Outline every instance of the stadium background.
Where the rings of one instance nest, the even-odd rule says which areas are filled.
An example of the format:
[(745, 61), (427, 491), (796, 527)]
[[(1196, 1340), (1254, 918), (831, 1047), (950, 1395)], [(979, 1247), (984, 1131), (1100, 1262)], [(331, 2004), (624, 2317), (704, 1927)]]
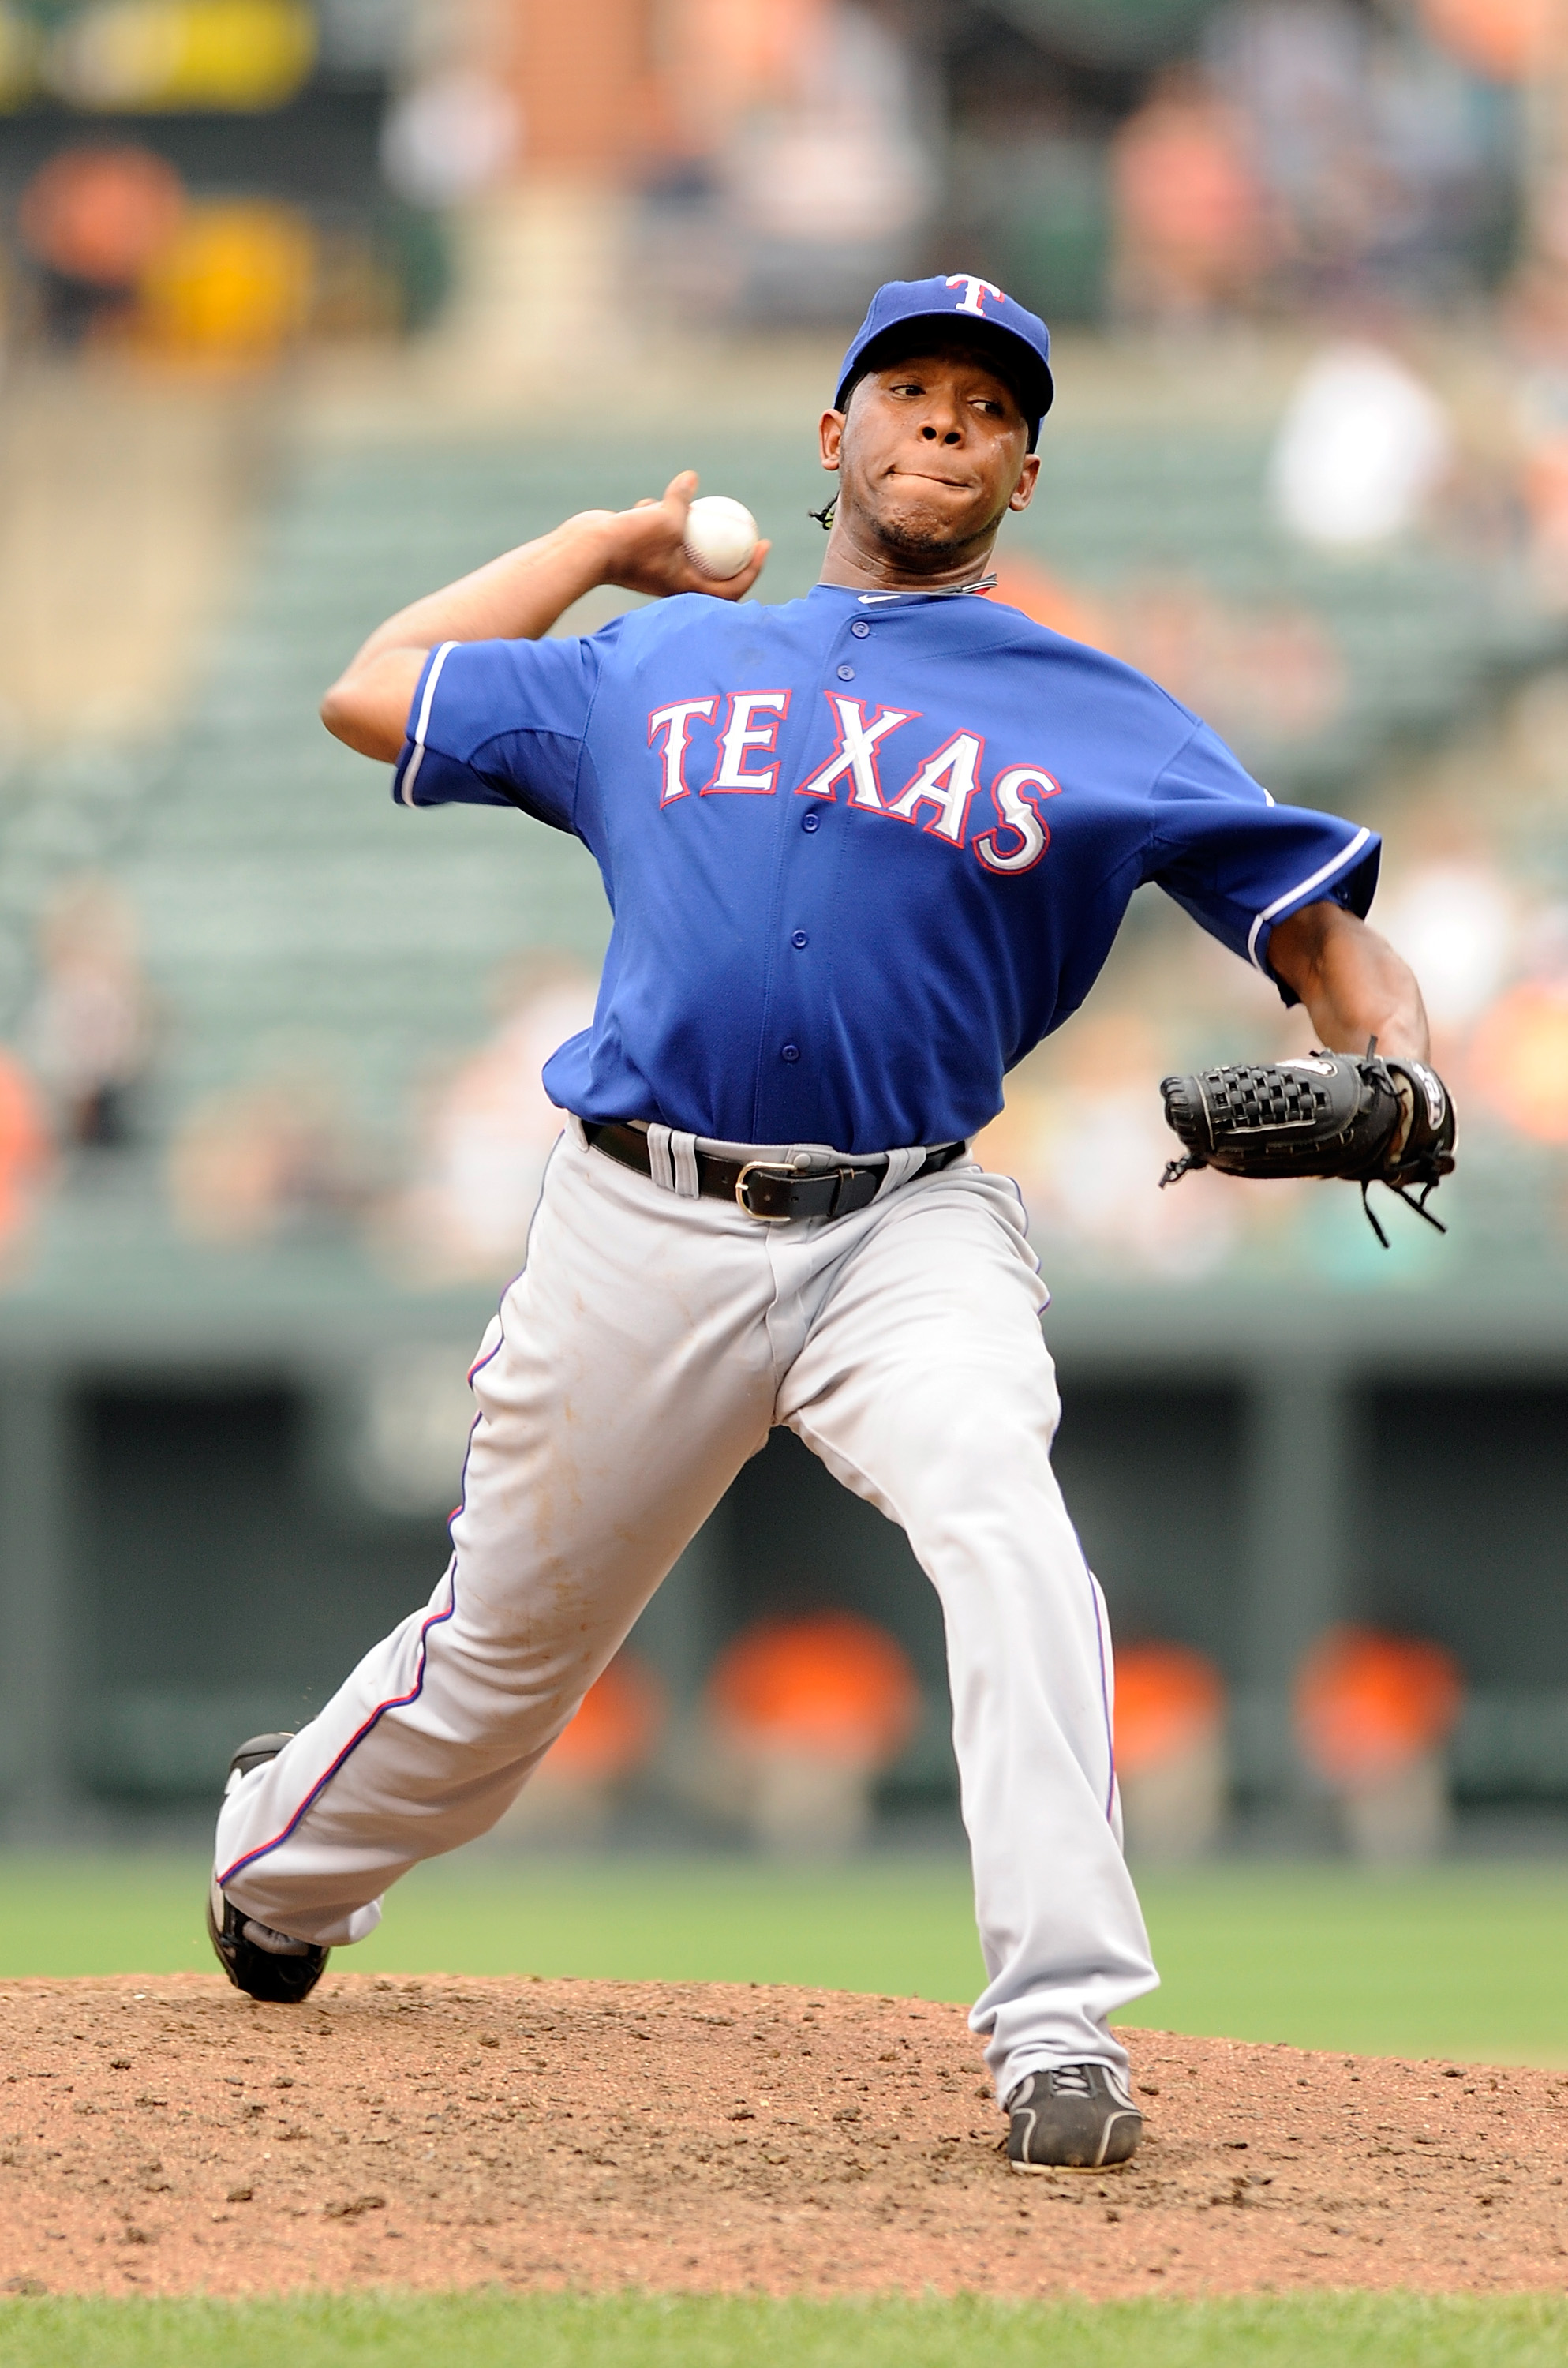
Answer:
[[(1019, 1178), (1055, 1300), (1047, 1325), (1067, 1396), (1058, 1463), (1131, 1670), (1124, 1741), (1134, 1840), (1147, 1858), (1528, 1858), (1554, 1899), (1568, 1828), (1568, 18), (1515, 0), (610, 0), (448, 6), (410, 0), (14, 0), (0, 11), (0, 1794), (7, 1839), (28, 1852), (186, 1846), (238, 1736), (308, 1715), (360, 1646), (434, 1585), (466, 1421), (462, 1370), (521, 1244), (554, 1124), (538, 1067), (586, 1013), (607, 924), (596, 873), (575, 845), (483, 810), (407, 817), (314, 721), (319, 690), (365, 630), (402, 599), (590, 503), (627, 503), (689, 462), (775, 537), (766, 598), (804, 590), (820, 553), (811, 427), (869, 284), (960, 263), (1047, 313), (1062, 356), (1039, 500), (1006, 534), (1003, 596), (1143, 666), (1216, 723), (1270, 787), (1377, 825), (1388, 837), (1377, 917), (1419, 966), (1462, 1125), (1444, 1242), (1392, 1210), (1383, 1254), (1349, 1191), (1190, 1180), (1162, 1197), (1158, 1078), (1170, 1068), (1306, 1045), (1303, 1021), (1154, 895), (1142, 894), (1091, 1009), (1017, 1072), (983, 1155)], [(528, 1850), (926, 1850), (941, 1895), (958, 1838), (937, 1609), (900, 1536), (778, 1434), (680, 1563), (587, 1725), (486, 1861), (504, 1888)], [(12, 1898), (56, 1897), (36, 1856)], [(562, 622), (587, 630), (624, 603), (603, 596)]]

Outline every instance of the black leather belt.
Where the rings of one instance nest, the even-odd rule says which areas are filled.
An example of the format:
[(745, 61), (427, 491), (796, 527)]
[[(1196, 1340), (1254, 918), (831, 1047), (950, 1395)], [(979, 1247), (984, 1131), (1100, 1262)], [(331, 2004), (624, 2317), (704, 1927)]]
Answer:
[[(749, 1216), (766, 1223), (782, 1223), (811, 1217), (835, 1217), (868, 1207), (881, 1188), (886, 1173), (886, 1159), (870, 1166), (838, 1166), (804, 1173), (782, 1163), (761, 1160), (740, 1162), (699, 1151), (695, 1156), (699, 1195), (734, 1201)], [(647, 1133), (629, 1124), (582, 1122), (588, 1144), (644, 1176), (652, 1174)], [(949, 1167), (966, 1154), (968, 1144), (958, 1141), (927, 1150), (916, 1175), (927, 1175)]]

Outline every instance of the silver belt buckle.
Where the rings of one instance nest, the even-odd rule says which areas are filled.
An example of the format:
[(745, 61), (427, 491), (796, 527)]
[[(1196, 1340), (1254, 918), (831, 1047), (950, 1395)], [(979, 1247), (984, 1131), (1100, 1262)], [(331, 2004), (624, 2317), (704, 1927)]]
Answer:
[(788, 1214), (771, 1216), (751, 1207), (746, 1196), (746, 1180), (752, 1173), (760, 1171), (790, 1183), (798, 1181), (798, 1172), (790, 1164), (755, 1159), (744, 1165), (736, 1179), (734, 1194), (739, 1209), (756, 1222), (767, 1224), (781, 1224), (792, 1222)]

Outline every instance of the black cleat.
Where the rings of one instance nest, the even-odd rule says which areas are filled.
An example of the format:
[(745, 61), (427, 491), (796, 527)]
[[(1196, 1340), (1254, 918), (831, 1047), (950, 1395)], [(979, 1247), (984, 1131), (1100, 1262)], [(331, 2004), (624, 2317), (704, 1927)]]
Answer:
[(1028, 2075), (1006, 2100), (1010, 2121), (1007, 2151), (1011, 2169), (1023, 2174), (1062, 2169), (1094, 2170), (1126, 2162), (1134, 2154), (1142, 2134), (1142, 2120), (1121, 2077), (1104, 2064), (1092, 2062), (1052, 2066)]
[[(253, 1998), (266, 2002), (294, 2003), (302, 2000), (317, 1984), (331, 1955), (329, 1949), (280, 1933), (245, 1915), (228, 1901), (214, 1881), (210, 1886), (207, 1909), (207, 1929), (217, 1956), (233, 1986)], [(287, 1732), (251, 1737), (232, 1758), (224, 1795), (255, 1769), (274, 1759), (291, 1736)]]

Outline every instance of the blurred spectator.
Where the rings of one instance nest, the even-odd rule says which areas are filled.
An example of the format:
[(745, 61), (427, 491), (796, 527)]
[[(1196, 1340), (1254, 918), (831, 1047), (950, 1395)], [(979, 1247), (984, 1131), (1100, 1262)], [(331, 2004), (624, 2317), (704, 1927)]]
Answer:
[(1115, 235), (1114, 285), (1119, 307), (1130, 316), (1177, 324), (1199, 322), (1235, 306), (1251, 292), (1270, 252), (1270, 237), (1263, 189), (1253, 168), (1244, 123), (1194, 69), (1183, 65), (1162, 75), (1150, 99), (1119, 129), (1112, 145), (1112, 176)]
[(672, 104), (684, 114), (687, 137), (697, 146), (715, 122), (727, 134), (751, 109), (790, 89), (801, 73), (802, 57), (822, 37), (835, 0), (678, 0), (670, 24)]
[(382, 167), (390, 186), (411, 205), (439, 209), (472, 199), (494, 186), (516, 161), (523, 129), (515, 99), (499, 83), (470, 68), (450, 66), (415, 84), (392, 106), (383, 126), (381, 147)]
[(1415, 971), (1433, 1028), (1445, 1032), (1468, 1028), (1497, 994), (1509, 964), (1518, 925), (1518, 900), (1499, 873), (1486, 862), (1445, 860), (1426, 864), (1405, 875), (1379, 901), (1378, 926)]
[(169, 1149), (169, 1178), (176, 1221), (193, 1237), (217, 1243), (241, 1244), (358, 1213), (366, 1202), (366, 1186), (341, 1114), (341, 1098), (334, 1079), (301, 1064), (255, 1084), (208, 1096), (186, 1117)]
[(1281, 520), (1303, 541), (1329, 547), (1358, 548), (1387, 541), (1411, 528), (1454, 461), (1453, 438), (1447, 414), (1435, 396), (1393, 356), (1373, 346), (1345, 344), (1329, 347), (1312, 363), (1292, 396), (1275, 445), (1271, 465), (1272, 496)]
[(1309, 608), (1277, 598), (1231, 603), (1203, 581), (1173, 571), (1165, 575), (1146, 573), (1120, 591), (1116, 601), (1116, 652), (1148, 674), (1247, 752), (1254, 759), (1327, 730), (1344, 708), (1346, 688), (1345, 663), (1327, 628)]
[(42, 79), (51, 93), (75, 108), (99, 111), (165, 111), (188, 108), (258, 111), (281, 106), (299, 91), (310, 75), (316, 51), (316, 12), (302, 0), (98, 0), (97, 4), (48, 12), (62, 18), (41, 55)]
[(684, 0), (670, 12), (665, 91), (669, 154), (649, 193), (643, 229), (644, 267), (659, 287), (774, 319), (852, 320), (862, 307), (866, 288), (911, 266), (937, 191), (935, 167), (923, 131), (912, 57), (889, 18), (850, 0)]
[(309, 223), (295, 209), (274, 200), (209, 201), (189, 210), (175, 237), (156, 255), (142, 276), (132, 328), (142, 348), (171, 359), (229, 368), (272, 362), (298, 337), (308, 321), (314, 274), (313, 239)]
[(301, 331), (309, 313), (314, 272), (312, 233), (302, 214), (282, 201), (256, 199), (190, 201), (174, 167), (147, 149), (125, 144), (66, 146), (42, 166), (24, 191), (17, 220), (22, 244), (42, 270), (47, 333), (66, 341), (112, 329), (128, 336), (143, 349), (177, 360), (244, 364), (271, 360)]
[(1232, 606), (1207, 585), (1189, 576), (1145, 575), (1108, 597), (1068, 586), (1029, 560), (1007, 559), (1001, 564), (994, 597), (1071, 639), (1086, 642), (1139, 666), (1229, 736), (1263, 750), (1311, 737), (1333, 723), (1345, 704), (1346, 678), (1340, 654), (1319, 619), (1307, 608), (1278, 602)]
[(1497, 82), (1519, 82), (1544, 63), (1556, 19), (1553, 0), (1419, 0), (1419, 14), (1426, 30), (1435, 40), (1479, 74)]
[(1542, 1144), (1568, 1144), (1568, 981), (1529, 981), (1517, 985), (1494, 1002), (1477, 1025), (1470, 1048), (1469, 1078), (1483, 1102), (1520, 1133)]
[(811, 248), (899, 238), (912, 231), (932, 193), (929, 166), (913, 133), (907, 63), (893, 38), (860, 7), (845, 5), (816, 12), (800, 51), (796, 88), (789, 99), (754, 113), (732, 156), (729, 182), (747, 221), (762, 236)]
[(88, 875), (67, 882), (46, 910), (40, 927), (41, 983), (24, 1025), (24, 1041), (55, 1108), (60, 1138), (64, 1144), (114, 1150), (135, 1140), (135, 1095), (153, 1058), (153, 1002), (141, 965), (134, 914), (122, 892), (108, 879)]
[(1145, 1018), (1134, 1013), (1108, 1011), (1081, 1016), (1051, 1057), (1010, 1077), (1005, 1111), (976, 1139), (976, 1156), (988, 1167), (1016, 1178), (1036, 1238), (1041, 1246), (1070, 1245), (1079, 1256), (1119, 1272), (1200, 1275), (1221, 1263), (1235, 1241), (1237, 1201), (1211, 1170), (1187, 1177), (1178, 1192), (1156, 1189), (1173, 1141), (1165, 1123), (1156, 1081), (1171, 1064)]
[(1066, 637), (1117, 654), (1117, 625), (1109, 603), (1063, 581), (1032, 560), (1009, 554), (999, 561), (994, 599), (1015, 608), (1038, 623)]
[(0, 107), (8, 112), (17, 109), (37, 89), (40, 46), (40, 27), (24, 18), (14, 6), (7, 6), (0, 13)]
[[(1458, 289), (1494, 276), (1506, 265), (1517, 133), (1510, 111), (1470, 79), (1457, 61), (1424, 40), (1413, 10), (1369, 10), (1346, 0), (1240, 0), (1215, 13), (1205, 45), (1210, 70), (1248, 126), (1253, 157), (1267, 187), (1278, 239), (1272, 292), (1300, 302), (1339, 301), (1381, 290), (1424, 301), (1450, 301)], [(1475, 0), (1476, 16), (1493, 0)]]
[(1525, 460), (1522, 487), (1532, 535), (1534, 571), (1542, 594), (1548, 601), (1560, 607), (1568, 598), (1568, 433), (1556, 431), (1555, 422), (1551, 431), (1528, 438), (1530, 447)]
[(647, 1764), (657, 1746), (666, 1715), (665, 1691), (653, 1671), (635, 1654), (624, 1648), (594, 1683), (578, 1710), (496, 1828), (498, 1837), (517, 1840), (581, 1843), (601, 1839), (613, 1814), (617, 1794), (628, 1778)]
[(1220, 1832), (1226, 1808), (1227, 1777), (1224, 1742), (1225, 1691), (1220, 1672), (1207, 1657), (1181, 1645), (1151, 1642), (1118, 1649), (1115, 1666), (1114, 1736), (1116, 1767), (1129, 1856), (1172, 1863), (1198, 1857), (1211, 1846)]
[(1217, 77), (1252, 129), (1259, 164), (1281, 213), (1281, 245), (1306, 282), (1303, 293), (1333, 293), (1359, 258), (1377, 211), (1378, 194), (1363, 133), (1368, 40), (1364, 16), (1346, 0), (1245, 0), (1217, 16), (1207, 46)]
[(1463, 1680), (1453, 1656), (1433, 1643), (1344, 1624), (1326, 1633), (1305, 1656), (1295, 1681), (1295, 1714), (1298, 1741), (1307, 1765), (1335, 1796), (1352, 1853), (1371, 1860), (1420, 1860), (1437, 1854), (1451, 1817), (1444, 1750), (1462, 1708)]
[(50, 335), (69, 341), (125, 311), (141, 278), (178, 233), (187, 203), (181, 177), (172, 165), (144, 147), (120, 142), (72, 144), (60, 149), (39, 169), (23, 191), (17, 219), (22, 248), (44, 272), (45, 328)]
[(1562, 191), (1554, 195), (1551, 220), (1544, 226), (1535, 259), (1511, 292), (1506, 321), (1524, 367), (1517, 388), (1515, 411), (1521, 461), (1519, 485), (1529, 532), (1531, 568), (1538, 594), (1545, 605), (1559, 611), (1568, 605), (1568, 177), (1565, 174)]
[(756, 1841), (780, 1852), (832, 1854), (856, 1847), (869, 1832), (874, 1782), (908, 1743), (919, 1720), (921, 1700), (919, 1685), (903, 1650), (885, 1630), (849, 1611), (827, 1611), (801, 1618), (760, 1620), (736, 1638), (718, 1658), (708, 1685), (708, 1705), (721, 1759), (718, 1795), (743, 1815)]
[(468, 1057), (431, 1099), (416, 1180), (393, 1214), (393, 1234), (422, 1265), (437, 1274), (490, 1276), (521, 1257), (548, 1155), (562, 1130), (562, 1115), (546, 1096), (540, 1073), (561, 1043), (590, 1025), (596, 998), (595, 983), (574, 962), (532, 959), (503, 976), (499, 994), (504, 1016), (491, 1041)]
[(28, 1071), (14, 1054), (0, 1045), (0, 1271), (4, 1271), (25, 1239), (52, 1167), (52, 1146), (40, 1099)]

